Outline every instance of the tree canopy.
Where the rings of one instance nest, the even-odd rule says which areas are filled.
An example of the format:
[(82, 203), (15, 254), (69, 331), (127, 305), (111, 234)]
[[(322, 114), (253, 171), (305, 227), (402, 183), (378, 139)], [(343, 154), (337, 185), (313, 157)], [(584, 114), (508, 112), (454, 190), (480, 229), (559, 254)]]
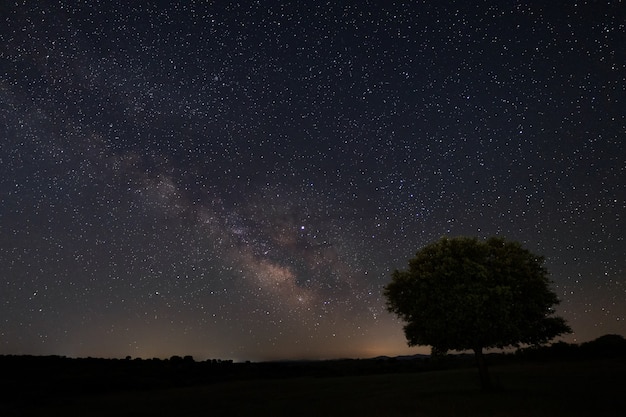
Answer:
[(483, 348), (543, 344), (556, 336), (572, 331), (563, 318), (554, 315), (554, 308), (560, 301), (551, 289), (547, 269), (543, 266), (544, 258), (534, 254), (522, 247), (520, 243), (495, 237), (484, 240), (467, 237), (445, 238), (421, 248), (409, 262), (408, 270), (394, 270), (391, 281), (384, 289), (388, 310), (396, 314), (406, 323), (404, 329), (409, 345), (431, 345), (434, 351), (463, 350), (474, 350), (480, 363)]

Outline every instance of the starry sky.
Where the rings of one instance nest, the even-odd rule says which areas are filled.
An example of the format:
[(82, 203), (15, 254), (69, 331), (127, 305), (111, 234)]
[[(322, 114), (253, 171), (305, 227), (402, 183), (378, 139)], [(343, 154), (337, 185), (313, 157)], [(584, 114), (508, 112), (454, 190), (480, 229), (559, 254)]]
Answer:
[(256, 1), (252, 2), (3, 1), (0, 5), (0, 353), (112, 357), (167, 357), (174, 355), (241, 360), (359, 357), (429, 352), (429, 348), (407, 348), (400, 321), (386, 311), (382, 291), (393, 269), (403, 268), (418, 249), (443, 236), (501, 236), (522, 242), (527, 249), (544, 256), (561, 303), (557, 309), (575, 331), (562, 340), (580, 343), (611, 332), (626, 335), (626, 145), (626, 4), (621, 1)]

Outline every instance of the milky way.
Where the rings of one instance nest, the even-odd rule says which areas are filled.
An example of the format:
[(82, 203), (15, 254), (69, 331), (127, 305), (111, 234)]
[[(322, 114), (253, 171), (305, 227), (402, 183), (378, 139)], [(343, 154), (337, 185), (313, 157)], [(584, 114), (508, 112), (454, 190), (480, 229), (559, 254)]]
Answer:
[(14, 2), (0, 7), (0, 354), (55, 354), (71, 356), (164, 357), (175, 355), (242, 360), (353, 357), (429, 352), (427, 348), (407, 348), (400, 323), (385, 310), (382, 289), (394, 268), (402, 268), (419, 248), (445, 235), (502, 236), (521, 242), (530, 250), (543, 255), (562, 303), (557, 310), (575, 330), (566, 341), (584, 341), (609, 333), (626, 334), (626, 251), (624, 217), (626, 210), (626, 7), (621, 1), (489, 2), (355, 2), (353, 6), (335, 2), (162, 2), (156, 6), (137, 2)]

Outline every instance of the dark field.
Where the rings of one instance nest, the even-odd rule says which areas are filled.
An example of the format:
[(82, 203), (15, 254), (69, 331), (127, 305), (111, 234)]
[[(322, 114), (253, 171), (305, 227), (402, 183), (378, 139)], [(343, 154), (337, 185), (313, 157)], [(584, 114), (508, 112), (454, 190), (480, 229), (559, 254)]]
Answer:
[[(166, 388), (131, 388), (98, 393), (86, 391), (78, 394), (50, 386), (55, 395), (46, 395), (41, 386), (33, 393), (19, 392), (4, 400), (0, 408), (0, 416), (270, 416), (551, 416), (615, 416), (626, 415), (626, 360), (622, 358), (549, 362), (543, 361), (517, 361), (491, 366), (492, 377), (497, 387), (493, 392), (481, 392), (476, 369), (463, 367), (455, 369), (370, 375), (285, 377), (261, 379), (230, 380), (200, 385)], [(4, 379), (5, 394), (12, 389)]]

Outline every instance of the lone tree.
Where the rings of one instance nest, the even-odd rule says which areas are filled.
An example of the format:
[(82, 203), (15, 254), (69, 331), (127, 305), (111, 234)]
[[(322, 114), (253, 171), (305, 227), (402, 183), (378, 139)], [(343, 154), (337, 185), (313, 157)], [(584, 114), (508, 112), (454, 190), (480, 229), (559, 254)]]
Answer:
[(544, 258), (533, 254), (516, 242), (493, 237), (485, 241), (467, 237), (441, 239), (424, 247), (411, 259), (407, 270), (394, 270), (392, 280), (384, 289), (388, 310), (397, 315), (406, 323), (404, 330), (409, 346), (430, 345), (436, 353), (451, 350), (472, 350), (475, 355), (483, 389), (490, 389), (491, 385), (482, 349), (497, 347), (518, 346), (522, 344), (539, 345), (571, 330), (563, 318), (554, 315), (553, 307), (560, 302), (551, 288), (547, 270), (543, 265)]

